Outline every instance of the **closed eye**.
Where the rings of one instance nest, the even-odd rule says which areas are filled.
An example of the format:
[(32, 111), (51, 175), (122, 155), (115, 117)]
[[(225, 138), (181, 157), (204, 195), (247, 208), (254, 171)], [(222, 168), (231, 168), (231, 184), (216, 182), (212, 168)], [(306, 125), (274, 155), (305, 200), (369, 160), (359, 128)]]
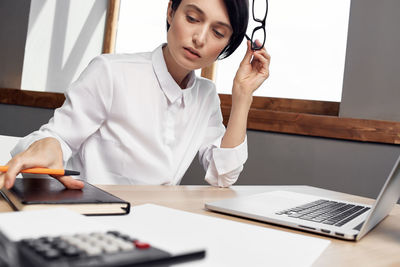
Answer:
[(194, 22), (198, 22), (198, 20), (188, 15), (186, 17), (189, 22), (193, 23)]
[(217, 37), (222, 38), (224, 37), (224, 35), (218, 31), (217, 30), (213, 30), (214, 32), (217, 36)]

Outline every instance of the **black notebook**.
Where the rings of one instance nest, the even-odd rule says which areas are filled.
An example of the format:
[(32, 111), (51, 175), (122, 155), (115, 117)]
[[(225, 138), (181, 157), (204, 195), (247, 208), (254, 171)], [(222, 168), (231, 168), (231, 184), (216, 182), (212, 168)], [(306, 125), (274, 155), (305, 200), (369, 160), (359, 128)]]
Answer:
[(17, 178), (13, 187), (8, 190), (4, 188), (1, 191), (3, 196), (11, 205), (16, 210), (33, 210), (56, 207), (64, 207), (85, 215), (119, 215), (128, 214), (130, 210), (130, 203), (123, 200), (86, 182), (83, 189), (66, 189), (60, 182), (55, 179), (49, 178)]

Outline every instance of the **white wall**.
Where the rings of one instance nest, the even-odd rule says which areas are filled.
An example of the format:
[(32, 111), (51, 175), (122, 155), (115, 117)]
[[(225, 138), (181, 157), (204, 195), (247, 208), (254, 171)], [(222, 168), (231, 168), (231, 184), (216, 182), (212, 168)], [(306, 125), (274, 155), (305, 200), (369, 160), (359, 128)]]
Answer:
[(30, 1), (1, 0), (0, 3), (0, 88), (20, 88), (25, 45), (27, 33), (29, 12), (30, 8)]
[(340, 116), (345, 117), (394, 121), (400, 122), (400, 111), (399, 107), (400, 99), (400, 55), (399, 51), (400, 45), (400, 33), (399, 29), (400, 21), (400, 0), (352, 0), (351, 16), (358, 19), (350, 23), (349, 32), (349, 39), (347, 48), (346, 65), (346, 70), (343, 83), (343, 95), (340, 107)]
[(20, 139), (19, 137), (15, 137), (11, 136), (0, 135), (0, 165), (6, 165), (6, 164), (11, 158), (10, 152), (18, 142)]
[(32, 0), (29, 18), (28, 33), (25, 49), (25, 53), (22, 76), (21, 88), (28, 90), (62, 92), (75, 80), (90, 61), (94, 57), (101, 54), (103, 41), (106, 12), (108, 1), (104, 0)]

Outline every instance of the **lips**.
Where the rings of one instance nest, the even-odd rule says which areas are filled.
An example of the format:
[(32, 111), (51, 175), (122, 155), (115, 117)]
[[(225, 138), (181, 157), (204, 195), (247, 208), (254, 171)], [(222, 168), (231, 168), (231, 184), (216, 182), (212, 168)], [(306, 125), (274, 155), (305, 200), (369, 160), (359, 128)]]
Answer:
[(200, 58), (201, 57), (199, 53), (199, 52), (192, 48), (188, 47), (184, 47), (184, 49), (190, 52), (190, 53), (195, 55)]

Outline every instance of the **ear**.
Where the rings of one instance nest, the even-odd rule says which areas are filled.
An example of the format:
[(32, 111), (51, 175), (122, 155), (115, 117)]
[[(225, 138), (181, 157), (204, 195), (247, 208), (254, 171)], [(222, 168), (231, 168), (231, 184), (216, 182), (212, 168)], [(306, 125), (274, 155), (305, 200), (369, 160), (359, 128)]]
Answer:
[(167, 15), (167, 20), (170, 25), (171, 25), (173, 18), (174, 14), (174, 10), (172, 8), (172, 1), (170, 0), (168, 4)]

